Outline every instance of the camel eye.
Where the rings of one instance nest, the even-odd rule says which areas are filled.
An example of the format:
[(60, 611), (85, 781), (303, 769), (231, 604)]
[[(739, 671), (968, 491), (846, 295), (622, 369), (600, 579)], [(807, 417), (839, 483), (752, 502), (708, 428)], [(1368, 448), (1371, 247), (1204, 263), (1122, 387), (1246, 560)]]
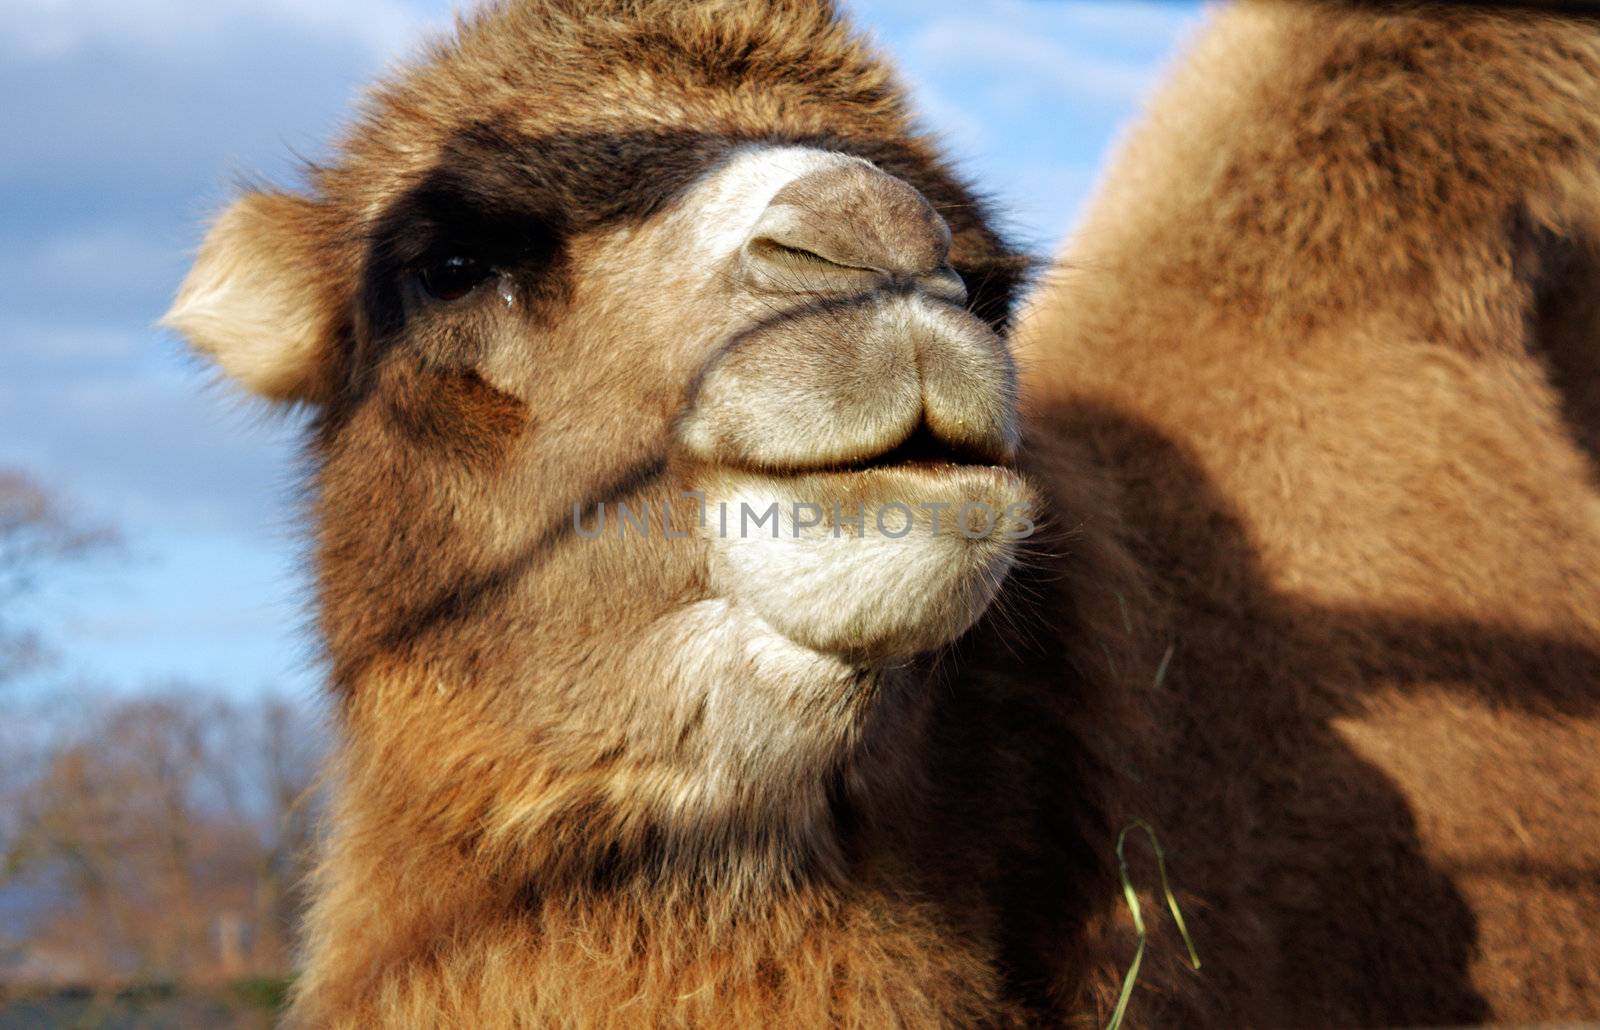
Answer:
[(490, 276), (492, 269), (488, 264), (473, 257), (462, 254), (452, 254), (427, 261), (420, 269), (420, 282), (425, 292), (434, 299), (446, 302), (462, 299)]

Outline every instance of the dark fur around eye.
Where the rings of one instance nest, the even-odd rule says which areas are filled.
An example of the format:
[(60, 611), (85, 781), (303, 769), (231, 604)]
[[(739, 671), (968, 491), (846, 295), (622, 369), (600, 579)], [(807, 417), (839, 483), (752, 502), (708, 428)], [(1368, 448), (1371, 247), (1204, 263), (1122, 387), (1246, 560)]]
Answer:
[(373, 230), (363, 286), (363, 303), (374, 331), (381, 337), (399, 331), (405, 322), (405, 290), (416, 287), (430, 300), (449, 303), (463, 299), (499, 271), (536, 278), (560, 253), (562, 234), (558, 221), (527, 210), (518, 203), (524, 198), (509, 190), (495, 195), (439, 170), (396, 203)]

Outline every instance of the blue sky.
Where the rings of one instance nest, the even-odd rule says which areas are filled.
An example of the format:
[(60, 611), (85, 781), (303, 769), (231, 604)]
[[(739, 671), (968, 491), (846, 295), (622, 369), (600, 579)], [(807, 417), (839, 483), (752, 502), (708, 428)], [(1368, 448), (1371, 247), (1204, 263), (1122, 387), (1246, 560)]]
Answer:
[[(152, 328), (180, 281), (205, 222), (242, 178), (293, 184), (297, 158), (319, 156), (363, 82), (449, 24), (451, 3), (396, 0), (0, 0), (0, 139), (0, 364), (0, 465), (18, 466), (57, 488), (85, 514), (120, 525), (127, 540), (123, 555), (58, 578), (24, 613), (47, 631), (61, 659), (36, 688), (70, 680), (126, 690), (177, 678), (248, 693), (263, 689), (310, 692), (318, 674), (307, 662), (301, 544), (293, 513), (296, 424), (243, 401), (185, 355), (178, 341)], [(928, 126), (940, 132), (965, 171), (995, 198), (1013, 237), (1043, 254), (1056, 248), (1088, 194), (1109, 147), (1202, 14), (1189, 0), (856, 0), (848, 7), (900, 66)]]

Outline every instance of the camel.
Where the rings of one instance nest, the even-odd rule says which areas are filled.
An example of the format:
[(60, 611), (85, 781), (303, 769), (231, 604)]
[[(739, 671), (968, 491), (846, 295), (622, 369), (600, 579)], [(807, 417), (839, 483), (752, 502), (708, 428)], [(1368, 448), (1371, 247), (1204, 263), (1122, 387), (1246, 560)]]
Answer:
[(1172, 657), (1161, 693), (1171, 759), (1152, 773), (1149, 806), (1189, 884), (1203, 884), (1192, 927), (1202, 946), (1271, 958), (1272, 992), (1254, 983), (1263, 967), (1206, 970), (1212, 990), (1260, 1002), (1229, 1007), (1230, 1021), (1272, 1025), (1407, 1025), (1600, 1017), (1600, 713), (1600, 407), (1600, 23), (1553, 11), (1243, 2), (1215, 18), (1108, 169), (1104, 187), (1017, 334), (1030, 419), (1044, 432), (1087, 442), (1120, 483), (1120, 528), (1163, 595)]
[(1127, 1018), (1148, 1025), (1379, 1024), (1600, 1013), (1600, 939), (1582, 915), (1595, 901), (1598, 643), (1592, 393), (1600, 32), (1562, 16), (1246, 0), (1220, 14), (1125, 150), (1069, 252), (1015, 319), (1032, 266), (914, 123), (889, 66), (824, 0), (505, 0), (462, 19), (454, 36), (376, 88), (332, 159), (299, 191), (248, 191), (214, 223), (167, 322), (254, 395), (312, 410), (306, 453), (318, 617), (340, 729), (329, 820), (290, 1021), (315, 1026), (996, 1026), (1101, 1024), (1119, 1005), (1140, 940), (1122, 880), (1153, 922), (1159, 871), (1125, 828), (1153, 823), (1205, 965), (1195, 972), (1170, 926), (1153, 927)]

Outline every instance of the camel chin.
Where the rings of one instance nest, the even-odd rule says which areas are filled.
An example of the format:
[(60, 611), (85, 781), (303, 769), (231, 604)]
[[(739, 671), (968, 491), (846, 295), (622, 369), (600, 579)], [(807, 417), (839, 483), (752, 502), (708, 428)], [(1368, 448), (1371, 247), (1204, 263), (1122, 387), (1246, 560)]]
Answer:
[(945, 465), (934, 467), (909, 466), (780, 477), (746, 473), (725, 474), (707, 492), (706, 534), (712, 539), (714, 582), (731, 598), (798, 645), (847, 658), (870, 660), (906, 657), (938, 648), (960, 637), (988, 608), (1016, 562), (1019, 547), (1033, 527), (1034, 500), (1021, 478), (1002, 467)]

